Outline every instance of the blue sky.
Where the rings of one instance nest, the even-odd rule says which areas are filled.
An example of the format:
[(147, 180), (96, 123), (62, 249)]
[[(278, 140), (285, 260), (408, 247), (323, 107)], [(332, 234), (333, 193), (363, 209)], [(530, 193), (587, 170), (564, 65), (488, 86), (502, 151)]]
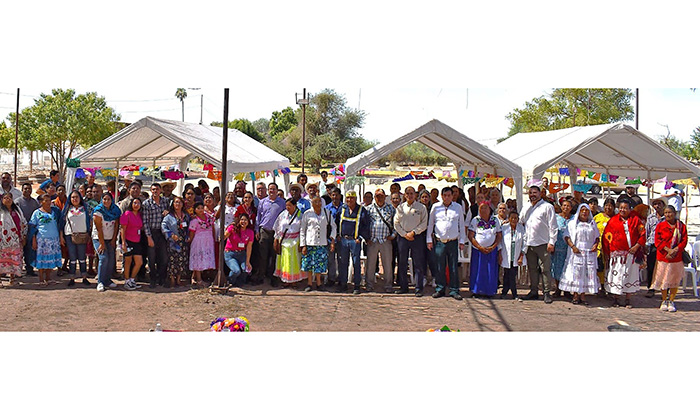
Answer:
[[(546, 94), (550, 88), (373, 88), (318, 86), (308, 86), (307, 91), (312, 94), (327, 87), (332, 88), (346, 97), (349, 106), (362, 108), (367, 114), (365, 125), (361, 132), (368, 140), (391, 141), (435, 117), (470, 137), (487, 143), (507, 135), (509, 125), (506, 116), (509, 112), (538, 96)], [(640, 130), (653, 138), (666, 133), (665, 124), (678, 139), (688, 140), (694, 128), (700, 126), (700, 90), (694, 92), (689, 88), (674, 88), (666, 89), (640, 88)], [(107, 98), (108, 104), (121, 114), (123, 121), (132, 122), (146, 116), (177, 120), (181, 120), (181, 106), (174, 94), (176, 87), (163, 87), (135, 88), (94, 84), (74, 87), (78, 92), (95, 91)], [(272, 112), (289, 106), (296, 107), (294, 93), (301, 93), (303, 88), (261, 88), (253, 86), (231, 89), (229, 111), (230, 119), (243, 118), (254, 120), (262, 117), (269, 118)], [(199, 90), (188, 90), (188, 97), (185, 101), (185, 121), (199, 122), (201, 98), (203, 94), (203, 120), (205, 124), (223, 119), (223, 88), (203, 88)], [(16, 88), (5, 86), (0, 88), (0, 115), (4, 120), (15, 108)], [(49, 92), (51, 87), (38, 88), (26, 87), (20, 91), (20, 107), (29, 106), (40, 92)]]

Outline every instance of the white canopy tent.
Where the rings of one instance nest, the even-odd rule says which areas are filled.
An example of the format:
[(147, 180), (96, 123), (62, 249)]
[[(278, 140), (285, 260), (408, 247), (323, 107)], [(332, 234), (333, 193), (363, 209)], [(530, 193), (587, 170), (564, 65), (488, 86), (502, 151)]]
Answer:
[(543, 132), (521, 133), (514, 135), (497, 145), (495, 150), (522, 167), (525, 175), (537, 179), (541, 178), (547, 169), (559, 164), (564, 164), (569, 167), (572, 183), (576, 182), (576, 168), (627, 177), (640, 177), (650, 179), (657, 179), (668, 176), (668, 180), (684, 178), (697, 178), (700, 174), (699, 168), (641, 132), (623, 123), (577, 127)]
[[(426, 124), (407, 134), (390, 142), (383, 143), (347, 160), (345, 171), (348, 176), (353, 175), (374, 162), (411, 143), (417, 141), (446, 156), (453, 162), (458, 172), (464, 170), (473, 170), (477, 172), (485, 172), (495, 175), (504, 176), (508, 175), (515, 180), (515, 191), (522, 191), (522, 169), (516, 164), (474, 140), (460, 133), (438, 120), (431, 120)], [(517, 194), (518, 205), (519, 209), (522, 204), (522, 194)], [(458, 183), (462, 186), (461, 177)]]
[[(119, 168), (124, 165), (165, 166), (177, 164), (181, 169), (185, 169), (189, 160), (195, 156), (199, 157), (221, 169), (223, 128), (218, 127), (145, 117), (95, 145), (77, 157), (82, 166), (98, 166)], [(290, 166), (290, 160), (236, 129), (228, 129), (228, 151), (227, 176), (232, 176), (237, 173), (279, 170)], [(285, 185), (289, 184), (289, 174), (284, 174)]]

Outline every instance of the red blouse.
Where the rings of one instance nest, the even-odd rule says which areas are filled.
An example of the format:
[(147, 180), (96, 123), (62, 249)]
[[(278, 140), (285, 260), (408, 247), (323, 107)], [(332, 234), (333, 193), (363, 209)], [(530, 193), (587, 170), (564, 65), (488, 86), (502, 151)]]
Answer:
[[(682, 255), (688, 241), (688, 237), (686, 227), (683, 223), (676, 219), (675, 225), (673, 226), (664, 220), (657, 225), (655, 233), (655, 245), (657, 249), (657, 260), (670, 263), (678, 262), (682, 262)], [(674, 257), (669, 259), (665, 248), (675, 248), (677, 245), (678, 251)]]
[[(612, 217), (608, 222), (602, 236), (602, 244), (603, 252), (608, 255), (616, 251), (627, 251), (631, 248), (627, 240), (623, 222), (619, 214)], [(646, 233), (644, 225), (635, 214), (630, 214), (627, 220), (628, 227), (630, 235), (630, 241), (632, 245), (639, 244), (642, 248), (645, 244)]]
[(247, 214), (249, 217), (250, 221), (249, 226), (250, 224), (249, 229), (254, 229), (254, 226), (256, 218), (256, 209), (255, 207), (251, 205), (248, 209), (246, 209), (244, 204), (237, 206), (235, 213), (234, 212), (234, 217), (239, 217), (243, 214)]

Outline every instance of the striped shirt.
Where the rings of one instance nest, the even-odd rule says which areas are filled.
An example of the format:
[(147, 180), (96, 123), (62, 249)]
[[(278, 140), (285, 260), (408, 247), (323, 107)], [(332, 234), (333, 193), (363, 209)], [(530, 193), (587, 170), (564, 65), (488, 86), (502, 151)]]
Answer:
[(159, 203), (156, 203), (152, 197), (143, 202), (141, 212), (144, 226), (144, 230), (147, 236), (151, 236), (151, 230), (161, 230), (161, 225), (164, 217), (163, 212), (168, 210), (170, 203), (168, 199), (161, 197)]

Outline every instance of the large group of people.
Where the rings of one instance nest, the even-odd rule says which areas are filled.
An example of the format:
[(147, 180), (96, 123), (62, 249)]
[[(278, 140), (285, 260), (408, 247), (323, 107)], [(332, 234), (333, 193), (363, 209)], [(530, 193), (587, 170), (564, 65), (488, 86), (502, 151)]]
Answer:
[[(392, 184), (388, 194), (382, 188), (359, 195), (353, 190), (342, 192), (334, 183), (310, 183), (303, 173), (288, 188), (288, 195), (275, 183), (257, 183), (253, 194), (241, 180), (222, 200), (218, 186), (211, 191), (206, 181), (185, 185), (182, 196), (173, 195), (174, 183), (152, 183), (147, 194), (141, 181), (127, 177), (121, 190), (113, 180), (102, 186), (90, 175), (70, 192), (60, 182), (56, 170), (35, 192), (29, 182), (16, 189), (9, 173), (2, 174), (0, 217), (0, 274), (8, 277), (12, 286), (21, 275), (38, 276), (42, 286), (52, 283), (52, 274), (68, 275), (68, 286), (92, 284), (89, 278), (95, 276), (98, 292), (119, 287), (112, 279), (122, 279), (125, 290), (138, 290), (144, 282), (151, 287), (208, 287), (221, 265), (230, 285), (238, 287), (267, 283), (272, 287), (304, 287), (305, 291), (329, 289), (357, 294), (379, 290), (378, 279), (383, 278), (383, 292), (408, 294), (412, 283), (415, 296), (422, 297), (428, 279), (434, 281), (433, 299), (445, 296), (463, 300), (458, 264), (467, 247), (472, 247), (468, 280), (472, 297), (539, 300), (539, 289), (546, 304), (562, 294), (574, 304), (588, 305), (587, 295), (611, 296), (611, 305), (632, 307), (631, 296), (640, 289), (644, 271), (649, 298), (658, 290), (662, 295), (661, 310), (675, 312), (674, 300), (684, 273), (682, 253), (687, 243), (687, 229), (677, 216), (677, 205), (666, 205), (666, 198), (677, 199), (676, 193), (652, 200), (651, 209), (638, 201), (633, 187), (616, 201), (606, 199), (601, 210), (595, 197), (587, 201), (580, 192), (558, 199), (536, 185), (528, 189), (529, 202), (518, 212), (516, 200), (504, 200), (499, 189), (475, 185), (465, 192), (457, 186), (433, 189)], [(526, 296), (518, 296), (517, 277), (526, 267), (531, 289)], [(219, 238), (223, 228), (225, 244), (223, 261), (219, 257)], [(117, 256), (122, 260), (122, 273), (117, 273)], [(362, 271), (362, 254), (367, 258)]]

